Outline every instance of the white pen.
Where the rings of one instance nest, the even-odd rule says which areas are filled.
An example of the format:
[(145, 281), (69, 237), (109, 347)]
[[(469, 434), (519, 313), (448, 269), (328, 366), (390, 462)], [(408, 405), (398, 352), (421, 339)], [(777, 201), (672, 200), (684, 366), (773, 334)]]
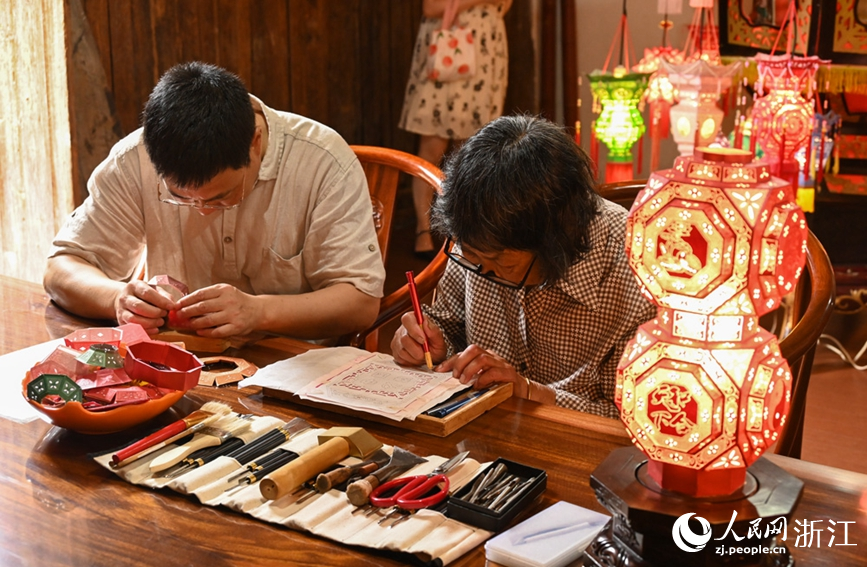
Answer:
[(549, 529), (536, 533), (523, 536), (513, 543), (515, 545), (520, 545), (557, 536), (590, 527), (596, 528), (605, 524), (608, 520), (594, 522), (586, 521), (574, 524)]

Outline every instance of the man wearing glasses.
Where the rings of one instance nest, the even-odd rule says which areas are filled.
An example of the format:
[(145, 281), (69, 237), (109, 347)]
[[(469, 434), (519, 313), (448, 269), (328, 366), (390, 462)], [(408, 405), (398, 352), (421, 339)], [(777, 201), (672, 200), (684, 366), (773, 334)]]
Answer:
[[(202, 336), (216, 337), (243, 335), (256, 331), (273, 332), (308, 339), (334, 337), (368, 327), (377, 315), (385, 274), (375, 233), (365, 175), (354, 153), (336, 132), (302, 116), (272, 110), (248, 93), (239, 78), (214, 65), (188, 62), (170, 69), (153, 89), (143, 114), (143, 127), (119, 142), (88, 181), (89, 197), (74, 211), (54, 240), (43, 284), (53, 299), (68, 310), (81, 316), (139, 323), (153, 334), (165, 322), (168, 312), (175, 309)], [(136, 265), (144, 252), (147, 275), (168, 274), (195, 291), (175, 303), (135, 276)]]
[(628, 340), (633, 336), (639, 324), (655, 316), (655, 307), (643, 298), (625, 257), (626, 210), (596, 195), (592, 162), (560, 127), (542, 119), (525, 116), (511, 116), (494, 120), (472, 137), (446, 162), (443, 191), (431, 210), (434, 229), (446, 236), (449, 263), (438, 287), (435, 304), (427, 309), (422, 329), (411, 312), (403, 316), (391, 346), (396, 362), (415, 366), (424, 362), (422, 343), (425, 336), (438, 371), (450, 371), (464, 383), (475, 381), (475, 389), (499, 382), (513, 382), (513, 395), (609, 417), (619, 416), (613, 401), (617, 365)]

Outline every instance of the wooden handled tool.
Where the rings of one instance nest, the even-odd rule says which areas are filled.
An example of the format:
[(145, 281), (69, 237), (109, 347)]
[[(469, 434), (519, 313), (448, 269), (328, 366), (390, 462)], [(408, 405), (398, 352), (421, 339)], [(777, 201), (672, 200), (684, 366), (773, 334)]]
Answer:
[(265, 477), (260, 483), (260, 490), (263, 497), (270, 500), (275, 500), (288, 494), (306, 481), (350, 455), (364, 458), (380, 448), (382, 444), (362, 428), (335, 427), (318, 436), (320, 445)]
[(394, 447), (391, 459), (388, 464), (362, 479), (351, 483), (347, 488), (346, 493), (350, 503), (356, 506), (363, 506), (368, 504), (370, 493), (382, 483), (392, 479), (415, 466), (427, 460), (399, 447)]
[(388, 463), (390, 459), (390, 455), (380, 448), (366, 461), (355, 465), (341, 467), (324, 473), (320, 473), (316, 478), (314, 485), (317, 492), (324, 493), (345, 482), (354, 476), (360, 475), (367, 476)]
[(356, 474), (360, 474), (367, 475), (379, 468), (378, 464), (373, 462), (369, 462), (359, 466), (352, 466), (342, 467), (326, 473), (321, 473), (316, 477), (315, 486), (317, 492), (321, 493), (325, 493), (335, 486), (347, 481), (350, 477)]
[(347, 487), (346, 493), (350, 503), (356, 506), (363, 506), (368, 503), (370, 494), (381, 484), (380, 479), (376, 476), (372, 474), (362, 479), (354, 482)]

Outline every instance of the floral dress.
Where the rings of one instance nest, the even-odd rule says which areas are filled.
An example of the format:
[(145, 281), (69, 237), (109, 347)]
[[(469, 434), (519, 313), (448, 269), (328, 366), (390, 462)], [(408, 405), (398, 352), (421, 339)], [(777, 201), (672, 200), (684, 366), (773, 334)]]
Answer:
[(440, 82), (427, 79), (427, 54), (432, 32), (441, 28), (441, 18), (423, 18), (418, 33), (399, 126), (403, 129), (418, 134), (436, 136), (447, 139), (463, 140), (469, 137), (486, 124), (502, 114), (507, 85), (508, 69), (508, 53), (502, 5), (481, 4), (459, 13), (455, 19), (457, 24), (475, 31), (476, 61), (476, 74), (465, 81)]

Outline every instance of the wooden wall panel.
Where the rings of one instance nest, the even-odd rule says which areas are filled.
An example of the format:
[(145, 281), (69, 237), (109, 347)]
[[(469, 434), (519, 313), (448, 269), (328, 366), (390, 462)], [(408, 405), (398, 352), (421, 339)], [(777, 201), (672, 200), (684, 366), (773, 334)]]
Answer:
[(111, 81), (110, 72), (112, 67), (111, 60), (112, 53), (110, 45), (110, 26), (108, 10), (108, 5), (110, 0), (81, 0), (80, 3), (83, 9), (94, 40), (98, 49), (102, 65), (110, 85)]
[[(388, 146), (415, 153), (418, 138), (397, 128), (416, 35), (421, 16), (421, 0), (107, 0), (81, 0), (93, 30), (124, 134), (139, 127), (141, 110), (160, 75), (172, 66), (183, 61), (198, 60), (218, 64), (239, 75), (253, 93), (271, 107), (306, 115), (339, 131), (350, 143)], [(531, 40), (531, 0), (516, 0), (506, 20), (510, 47), (510, 79), (506, 110), (537, 111), (534, 77), (535, 60)]]
[(390, 60), (388, 69), (390, 80), (387, 79), (388, 88), (384, 90), (381, 85), (376, 86), (378, 91), (387, 92), (389, 96), (387, 103), (390, 111), (382, 128), (384, 136), (383, 145), (413, 152), (417, 151), (418, 137), (397, 127), (400, 117), (417, 34), (422, 15), (421, 2), (393, 2), (389, 4), (391, 11), (388, 31), (390, 35), (389, 48)]
[(252, 39), (252, 73), (248, 86), (252, 92), (272, 108), (287, 109), (292, 107), (290, 92), (289, 67), (289, 44), (287, 40), (288, 18), (288, 8), (286, 0), (261, 0), (251, 5)]
[[(532, 4), (533, 0), (514, 0), (512, 6), (505, 19), (509, 49), (509, 82), (505, 104), (506, 113), (522, 112), (533, 113), (539, 113), (539, 99), (538, 86), (536, 80), (536, 52), (533, 42), (533, 33), (534, 17)], [(542, 31), (542, 37), (548, 32)]]

